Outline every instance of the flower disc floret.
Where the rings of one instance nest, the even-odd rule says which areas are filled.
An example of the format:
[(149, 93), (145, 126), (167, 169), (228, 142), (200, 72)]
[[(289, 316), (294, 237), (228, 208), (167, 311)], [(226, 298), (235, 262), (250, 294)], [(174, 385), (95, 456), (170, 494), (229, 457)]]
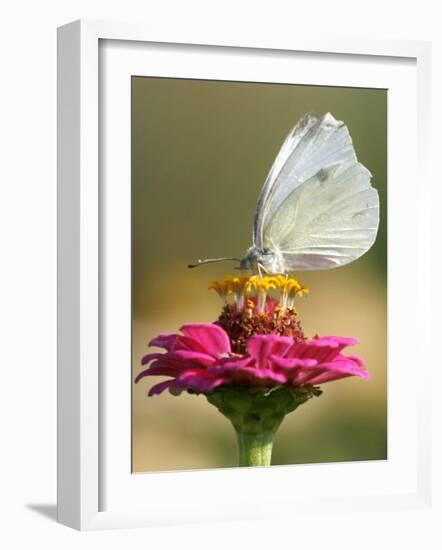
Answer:
[(308, 288), (304, 287), (297, 279), (283, 275), (271, 276), (248, 276), (241, 275), (227, 277), (220, 281), (214, 281), (209, 287), (217, 292), (225, 304), (234, 303), (237, 309), (242, 311), (247, 305), (247, 299), (256, 295), (258, 311), (263, 314), (266, 304), (266, 299), (271, 291), (276, 291), (279, 298), (280, 305), (283, 309), (292, 308), (294, 304), (295, 297), (300, 297), (308, 293)]

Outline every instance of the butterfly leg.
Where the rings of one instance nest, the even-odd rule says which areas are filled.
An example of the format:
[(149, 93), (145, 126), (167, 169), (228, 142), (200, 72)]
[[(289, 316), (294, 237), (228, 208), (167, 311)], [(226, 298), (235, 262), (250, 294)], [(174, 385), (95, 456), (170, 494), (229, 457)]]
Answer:
[(262, 276), (267, 273), (267, 272), (263, 265), (258, 262), (257, 265), (258, 269), (258, 273), (260, 277), (264, 277)]

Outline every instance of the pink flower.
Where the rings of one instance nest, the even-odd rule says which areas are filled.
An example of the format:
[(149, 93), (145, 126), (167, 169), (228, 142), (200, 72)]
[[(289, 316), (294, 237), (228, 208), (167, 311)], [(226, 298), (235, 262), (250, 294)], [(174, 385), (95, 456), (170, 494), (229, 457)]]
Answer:
[(154, 353), (146, 355), (142, 360), (143, 365), (153, 361), (150, 367), (139, 374), (134, 382), (137, 382), (146, 376), (159, 375), (171, 376), (171, 379), (153, 386), (149, 391), (149, 395), (159, 394), (168, 388), (171, 393), (178, 394), (186, 388), (198, 392), (206, 392), (214, 389), (220, 385), (229, 382), (229, 377), (211, 373), (210, 368), (216, 366), (223, 358), (228, 357), (231, 351), (230, 341), (228, 336), (222, 328), (212, 324), (185, 324), (180, 329), (183, 334), (161, 334), (152, 340), (149, 345), (165, 348), (167, 353)]
[[(182, 326), (180, 334), (169, 333), (160, 335), (152, 340), (149, 345), (163, 348), (164, 352), (150, 353), (142, 358), (142, 364), (147, 366), (136, 378), (135, 383), (148, 376), (165, 376), (169, 379), (154, 385), (149, 391), (150, 396), (162, 393), (166, 388), (174, 396), (184, 391), (205, 394), (208, 402), (217, 408), (232, 424), (237, 434), (240, 466), (270, 466), (273, 438), (285, 416), (313, 397), (322, 394), (317, 385), (351, 376), (369, 377), (362, 359), (356, 356), (342, 354), (345, 347), (358, 343), (357, 339), (332, 336), (306, 338), (294, 306), (297, 299), (308, 292), (297, 280), (285, 275), (247, 276), (242, 273), (211, 284), (223, 301), (222, 311), (215, 323), (187, 324)], [(268, 293), (278, 294), (278, 299)]]
[(298, 388), (305, 386), (312, 386), (351, 376), (368, 377), (362, 358), (341, 353), (345, 347), (359, 343), (356, 339), (331, 336), (300, 341), (292, 337), (275, 334), (256, 334), (248, 337), (245, 353), (232, 353), (231, 340), (225, 330), (216, 324), (188, 324), (181, 327), (182, 334), (162, 334), (150, 342), (150, 345), (164, 348), (167, 353), (151, 353), (142, 358), (142, 365), (152, 364), (137, 376), (136, 382), (147, 376), (163, 375), (171, 378), (153, 386), (149, 391), (149, 395), (161, 394), (167, 388), (174, 396), (185, 390), (200, 393), (207, 393), (223, 385), (278, 387), (283, 386)]

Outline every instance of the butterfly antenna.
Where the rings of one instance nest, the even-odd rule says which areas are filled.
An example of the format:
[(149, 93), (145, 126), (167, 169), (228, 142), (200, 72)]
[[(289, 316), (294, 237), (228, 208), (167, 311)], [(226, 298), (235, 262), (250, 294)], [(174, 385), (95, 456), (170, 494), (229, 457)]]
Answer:
[(220, 262), (225, 261), (235, 261), (240, 262), (240, 259), (232, 257), (223, 257), (221, 258), (203, 259), (199, 259), (196, 264), (190, 264), (189, 263), (188, 268), (195, 268), (200, 266), (204, 264)]

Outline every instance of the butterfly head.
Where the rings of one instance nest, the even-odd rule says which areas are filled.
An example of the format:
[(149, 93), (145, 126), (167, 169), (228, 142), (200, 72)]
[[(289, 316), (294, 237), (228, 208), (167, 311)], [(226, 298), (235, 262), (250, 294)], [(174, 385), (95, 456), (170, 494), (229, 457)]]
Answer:
[(243, 271), (250, 271), (255, 274), (260, 274), (263, 272), (269, 274), (280, 274), (285, 273), (285, 267), (282, 254), (277, 250), (266, 248), (261, 250), (254, 245), (248, 249), (245, 256), (240, 262), (240, 269)]

